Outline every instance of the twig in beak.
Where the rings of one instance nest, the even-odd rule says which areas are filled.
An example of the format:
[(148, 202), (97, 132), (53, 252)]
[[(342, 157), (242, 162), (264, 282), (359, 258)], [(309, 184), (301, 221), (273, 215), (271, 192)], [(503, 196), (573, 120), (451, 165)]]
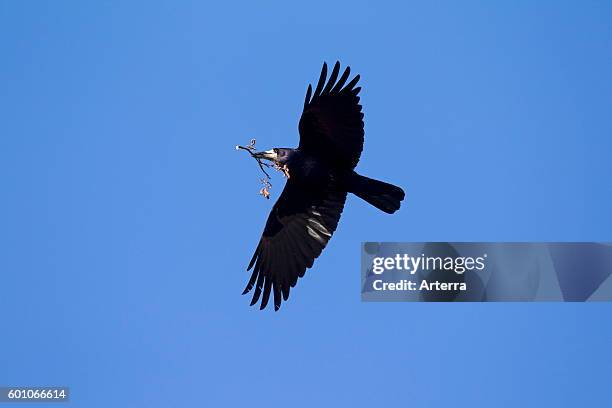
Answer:
[(269, 168), (274, 166), (272, 166), (272, 165), (262, 161), (262, 158), (258, 157), (256, 152), (254, 154), (255, 148), (255, 144), (256, 140), (252, 138), (249, 145), (247, 146), (236, 145), (236, 150), (240, 150), (239, 149), (247, 151), (257, 162), (260, 168), (267, 178), (269, 181), (271, 178), (269, 174), (268, 174), (264, 168), (264, 166)]
[(290, 178), (289, 169), (286, 164), (281, 165), (276, 162), (272, 163), (267, 163), (262, 160), (266, 159), (262, 156), (267, 152), (255, 152), (256, 148), (255, 147), (256, 140), (252, 138), (248, 146), (237, 145), (235, 146), (236, 150), (244, 150), (248, 152), (252, 158), (256, 160), (265, 177), (260, 180), (263, 185), (259, 193), (268, 200), (270, 196), (269, 191), (272, 187), (270, 174), (264, 168), (272, 168), (281, 172), (288, 179)]
[(259, 180), (262, 182), (260, 183), (264, 184), (264, 187), (260, 189), (260, 196), (261, 194), (264, 198), (269, 199), (270, 194), (269, 189), (271, 189), (272, 186), (268, 179), (263, 178)]

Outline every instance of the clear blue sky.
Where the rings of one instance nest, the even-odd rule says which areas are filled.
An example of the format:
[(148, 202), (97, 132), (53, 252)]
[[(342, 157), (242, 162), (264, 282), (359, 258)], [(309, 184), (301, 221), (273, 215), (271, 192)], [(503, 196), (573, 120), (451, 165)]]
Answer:
[[(151, 2), (4, 1), (0, 2), (0, 274), (0, 385), (66, 384), (72, 388), (72, 407), (263, 406), (378, 406), (386, 404), (421, 407), (470, 407), (611, 406), (612, 304), (377, 304), (360, 302), (359, 245), (361, 241), (572, 241), (612, 241), (612, 160), (612, 4), (603, 1), (405, 2), (399, 5), (353, 2)], [(338, 230), (325, 252), (278, 313), (248, 308), (248, 297), (239, 296), (249, 275), (245, 271), (272, 203), (258, 196), (258, 169), (233, 147), (256, 136), (260, 147), (297, 145), (297, 124), (307, 84), (316, 80), (322, 62), (339, 60), (362, 75), (366, 144), (359, 171), (401, 185), (408, 195), (400, 212), (390, 217), (350, 197)], [(282, 182), (277, 174), (272, 198), (278, 197)]]

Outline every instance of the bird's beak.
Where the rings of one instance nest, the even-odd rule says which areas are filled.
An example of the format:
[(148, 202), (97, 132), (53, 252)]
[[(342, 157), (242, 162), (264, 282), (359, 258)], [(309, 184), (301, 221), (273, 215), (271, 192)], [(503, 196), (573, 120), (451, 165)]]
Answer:
[(278, 154), (273, 150), (268, 150), (266, 151), (260, 152), (253, 154), (256, 156), (255, 157), (272, 161), (276, 161)]

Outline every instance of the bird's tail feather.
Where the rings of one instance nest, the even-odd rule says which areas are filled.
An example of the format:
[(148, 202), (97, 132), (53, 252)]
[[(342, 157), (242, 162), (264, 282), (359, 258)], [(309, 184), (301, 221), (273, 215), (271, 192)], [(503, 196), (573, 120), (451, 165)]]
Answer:
[(400, 208), (401, 202), (405, 198), (405, 193), (401, 188), (394, 185), (373, 179), (353, 173), (349, 179), (348, 187), (349, 191), (379, 209), (387, 213), (392, 214)]

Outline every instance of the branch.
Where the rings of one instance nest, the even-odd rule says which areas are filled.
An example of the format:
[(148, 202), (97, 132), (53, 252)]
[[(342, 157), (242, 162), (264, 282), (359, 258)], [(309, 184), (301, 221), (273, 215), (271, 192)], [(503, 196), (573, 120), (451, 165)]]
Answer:
[(251, 156), (253, 158), (256, 160), (260, 168), (265, 175), (268, 180), (272, 179), (271, 178), (264, 168), (264, 166), (269, 168), (274, 166), (272, 166), (272, 165), (262, 161), (262, 159), (258, 157), (253, 153), (255, 149), (255, 144), (256, 140), (252, 138), (249, 145), (247, 146), (236, 145), (236, 150), (242, 149), (243, 150), (247, 151)]
[(247, 146), (236, 145), (236, 150), (240, 150), (239, 149), (247, 151), (250, 155), (250, 156), (256, 160), (260, 168), (266, 177), (259, 180), (263, 185), (263, 186), (258, 193), (268, 200), (270, 196), (269, 190), (273, 187), (270, 181), (272, 179), (264, 167), (270, 168), (275, 166), (265, 162), (254, 154), (256, 140), (253, 138)]

